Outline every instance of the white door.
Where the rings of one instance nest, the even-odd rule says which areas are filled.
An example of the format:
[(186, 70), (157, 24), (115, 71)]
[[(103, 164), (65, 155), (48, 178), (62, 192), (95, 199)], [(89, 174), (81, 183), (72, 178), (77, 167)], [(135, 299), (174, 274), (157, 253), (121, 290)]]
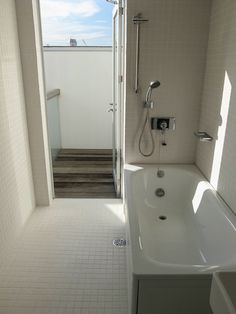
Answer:
[(113, 109), (112, 113), (113, 117), (112, 121), (113, 137), (113, 174), (116, 192), (118, 197), (120, 196), (121, 188), (121, 110), (123, 99), (123, 36), (123, 13), (122, 2), (118, 1), (114, 8), (113, 15), (113, 86), (112, 101)]

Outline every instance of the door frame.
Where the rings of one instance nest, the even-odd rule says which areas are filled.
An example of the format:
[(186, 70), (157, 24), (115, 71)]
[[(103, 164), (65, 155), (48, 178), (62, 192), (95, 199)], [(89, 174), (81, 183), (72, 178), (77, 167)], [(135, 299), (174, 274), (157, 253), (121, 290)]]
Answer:
[(122, 165), (122, 144), (123, 140), (122, 135), (122, 115), (124, 103), (124, 37), (124, 8), (123, 1), (119, 0), (115, 5), (113, 10), (112, 21), (112, 32), (113, 38), (112, 45), (113, 49), (112, 56), (113, 77), (112, 88), (113, 119), (112, 125), (113, 165), (113, 175), (115, 188), (117, 197), (120, 197), (122, 193), (121, 189)]

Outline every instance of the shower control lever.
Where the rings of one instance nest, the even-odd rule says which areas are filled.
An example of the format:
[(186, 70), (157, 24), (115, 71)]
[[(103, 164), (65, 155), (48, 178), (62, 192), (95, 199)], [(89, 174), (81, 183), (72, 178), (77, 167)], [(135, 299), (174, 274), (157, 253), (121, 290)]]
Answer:
[(168, 125), (166, 121), (162, 121), (164, 122), (161, 122), (160, 126), (162, 131), (165, 131), (167, 129)]

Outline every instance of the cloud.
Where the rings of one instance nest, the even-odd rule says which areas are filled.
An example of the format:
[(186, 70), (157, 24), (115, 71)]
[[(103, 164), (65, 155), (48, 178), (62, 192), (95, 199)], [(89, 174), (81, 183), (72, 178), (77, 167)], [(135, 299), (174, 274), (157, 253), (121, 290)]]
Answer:
[(82, 40), (86, 40), (84, 41), (101, 38), (106, 38), (109, 31), (109, 27), (99, 25), (85, 24), (78, 21), (72, 21), (70, 20), (61, 22), (61, 19), (52, 19), (47, 21), (43, 25), (43, 39), (44, 45), (50, 44), (51, 45), (69, 45), (70, 38), (75, 38), (79, 41)]
[(101, 23), (104, 24), (108, 22), (105, 20), (97, 20), (94, 22), (99, 23)]
[(74, 2), (59, 0), (41, 0), (41, 9), (42, 19), (55, 18), (65, 18), (74, 15), (84, 17), (89, 17), (94, 15), (100, 11), (100, 9), (94, 0), (85, 0)]
[[(111, 19), (111, 12), (104, 11), (104, 9), (106, 2), (97, 5), (96, 0), (40, 0), (41, 8), (42, 25), (43, 37), (43, 44), (46, 45), (65, 46), (69, 45), (70, 38), (75, 38), (78, 42), (85, 40), (88, 44), (93, 45), (93, 44), (98, 45), (102, 44), (107, 45), (111, 44), (111, 24), (106, 22)], [(96, 17), (96, 20), (93, 16), (99, 13)]]

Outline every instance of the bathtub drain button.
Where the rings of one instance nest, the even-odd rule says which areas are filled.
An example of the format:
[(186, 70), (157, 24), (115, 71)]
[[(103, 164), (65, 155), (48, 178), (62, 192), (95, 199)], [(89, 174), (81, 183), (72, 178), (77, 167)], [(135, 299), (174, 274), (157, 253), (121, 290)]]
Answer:
[(160, 188), (159, 188), (155, 191), (155, 195), (159, 197), (163, 197), (165, 194), (165, 193), (164, 189)]

